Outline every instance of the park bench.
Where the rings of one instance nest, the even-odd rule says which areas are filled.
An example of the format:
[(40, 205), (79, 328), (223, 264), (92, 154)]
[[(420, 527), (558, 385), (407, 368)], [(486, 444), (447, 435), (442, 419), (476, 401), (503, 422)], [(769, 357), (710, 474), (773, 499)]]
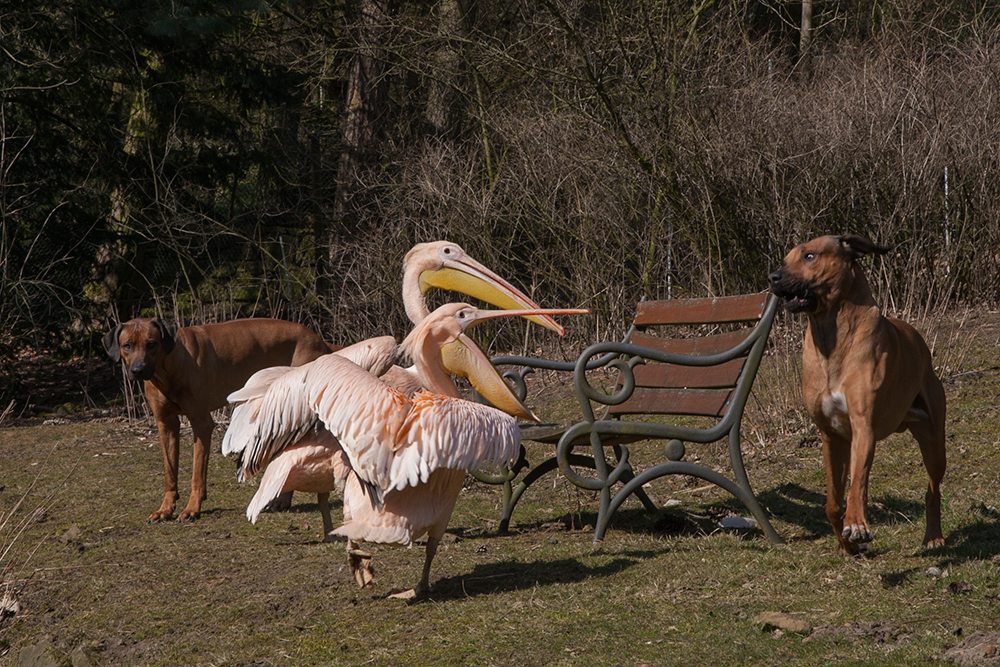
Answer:
[[(514, 382), (516, 392), (523, 401), (527, 395), (526, 375), (538, 369), (573, 373), (573, 384), (581, 412), (580, 420), (567, 425), (523, 425), (521, 440), (555, 444), (553, 455), (532, 468), (522, 444), (521, 456), (513, 468), (473, 473), (483, 482), (504, 486), (500, 532), (507, 532), (514, 507), (525, 492), (545, 474), (557, 470), (580, 488), (599, 492), (600, 501), (593, 541), (603, 541), (610, 519), (625, 499), (634, 494), (650, 512), (660, 512), (642, 488), (646, 483), (669, 474), (691, 475), (723, 488), (744, 504), (770, 542), (781, 542), (751, 488), (743, 461), (740, 438), (741, 421), (778, 306), (778, 299), (766, 293), (715, 298), (639, 301), (633, 324), (622, 342), (599, 342), (587, 348), (575, 363), (515, 356), (494, 357), (496, 367), (514, 366), (503, 374)], [(685, 461), (686, 443), (712, 444), (726, 438), (730, 470), (725, 475), (700, 463)], [(664, 460), (638, 472), (630, 465), (628, 443), (665, 439)], [(607, 391), (591, 384), (603, 369)], [(589, 454), (573, 451), (588, 446)], [(584, 468), (593, 470), (586, 475), (580, 474)]]

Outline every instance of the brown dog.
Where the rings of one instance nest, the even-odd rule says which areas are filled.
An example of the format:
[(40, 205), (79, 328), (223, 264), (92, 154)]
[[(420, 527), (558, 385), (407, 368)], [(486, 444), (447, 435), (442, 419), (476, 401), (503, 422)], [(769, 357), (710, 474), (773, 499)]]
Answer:
[(164, 458), (165, 494), (161, 507), (148, 518), (149, 524), (171, 519), (178, 497), (179, 415), (185, 415), (190, 421), (194, 438), (194, 458), (189, 503), (177, 518), (180, 523), (198, 518), (202, 501), (207, 497), (206, 486), (208, 459), (214, 422), (210, 413), (227, 405), (227, 396), (242, 387), (254, 372), (272, 366), (299, 366), (330, 352), (333, 348), (305, 326), (285, 321), (268, 319), (245, 319), (216, 324), (178, 328), (175, 324), (157, 319), (139, 318), (118, 325), (103, 338), (103, 346), (114, 361), (123, 360), (129, 378), (144, 381), (145, 393), (156, 420)]
[[(772, 293), (786, 299), (785, 309), (809, 316), (803, 351), (803, 396), (806, 408), (821, 433), (827, 480), (827, 512), (843, 553), (854, 554), (864, 549), (872, 537), (866, 517), (869, 478), (876, 442), (895, 432), (909, 430), (918, 442), (930, 480), (925, 499), (926, 529), (923, 542), (926, 547), (943, 547), (940, 485), (946, 469), (945, 436), (945, 396), (943, 386), (934, 373), (929, 348), (913, 327), (895, 318), (883, 317), (875, 302), (867, 280), (857, 260), (871, 253), (884, 254), (889, 250), (860, 236), (823, 236), (797, 246), (786, 255), (783, 266), (769, 276)], [(844, 493), (849, 477), (852, 483), (845, 504)]]

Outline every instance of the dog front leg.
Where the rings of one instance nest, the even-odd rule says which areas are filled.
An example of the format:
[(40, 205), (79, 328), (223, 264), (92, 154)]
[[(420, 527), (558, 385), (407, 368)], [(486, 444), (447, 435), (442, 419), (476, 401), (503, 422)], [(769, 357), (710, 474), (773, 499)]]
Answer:
[(199, 519), (201, 503), (207, 498), (207, 474), (212, 432), (214, 428), (214, 422), (209, 414), (196, 417), (189, 417), (194, 437), (192, 477), (191, 482), (191, 492), (187, 506), (178, 516), (177, 521), (183, 522)]
[(159, 436), (164, 462), (165, 491), (163, 500), (160, 508), (148, 517), (147, 523), (157, 523), (171, 519), (179, 496), (177, 483), (178, 477), (179, 447), (179, 420), (177, 415), (157, 417), (157, 423)]
[(847, 505), (842, 532), (842, 538), (852, 545), (855, 553), (873, 539), (866, 517), (869, 481), (875, 450), (875, 437), (869, 425), (865, 424), (853, 429), (850, 454), (851, 462), (851, 484), (847, 499)]
[(839, 544), (841, 551), (847, 554), (853, 553), (853, 548), (842, 536), (844, 526), (845, 502), (845, 494), (847, 483), (850, 458), (850, 442), (837, 435), (831, 435), (821, 432), (827, 489), (826, 513)]

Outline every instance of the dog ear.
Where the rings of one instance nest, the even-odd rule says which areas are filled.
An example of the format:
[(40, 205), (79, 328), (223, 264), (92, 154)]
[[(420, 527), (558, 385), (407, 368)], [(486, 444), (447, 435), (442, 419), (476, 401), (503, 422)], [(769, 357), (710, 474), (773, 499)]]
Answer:
[(121, 357), (118, 339), (123, 327), (123, 324), (118, 324), (116, 327), (103, 336), (102, 341), (103, 346), (110, 358), (116, 362), (120, 361)]
[(844, 235), (839, 237), (839, 241), (843, 250), (850, 254), (853, 258), (857, 259), (872, 254), (882, 255), (888, 253), (891, 248), (876, 244), (866, 238), (855, 235)]
[(164, 354), (168, 354), (175, 348), (175, 339), (178, 328), (176, 323), (157, 319), (153, 321), (161, 333), (161, 344)]

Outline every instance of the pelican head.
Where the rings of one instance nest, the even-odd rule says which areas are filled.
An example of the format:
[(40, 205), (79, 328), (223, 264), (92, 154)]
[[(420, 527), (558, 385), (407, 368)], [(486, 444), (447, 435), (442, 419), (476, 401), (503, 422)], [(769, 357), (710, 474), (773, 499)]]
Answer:
[(489, 269), (467, 255), (459, 245), (446, 241), (416, 244), (405, 256), (404, 263), (403, 296), (408, 317), (416, 324), (420, 322), (430, 314), (424, 296), (431, 288), (456, 291), (489, 303), (499, 308), (538, 311), (522, 316), (563, 336), (566, 330), (549, 316), (544, 314), (532, 300)]
[(458, 397), (458, 392), (447, 374), (452, 373), (467, 378), (476, 390), (497, 408), (514, 416), (537, 422), (538, 418), (515, 396), (484, 353), (464, 332), (482, 321), (493, 318), (535, 315), (578, 314), (590, 313), (585, 309), (554, 309), (482, 310), (465, 303), (452, 303), (441, 306), (423, 320), (401, 344), (401, 351), (412, 359), (428, 389), (435, 393)]

